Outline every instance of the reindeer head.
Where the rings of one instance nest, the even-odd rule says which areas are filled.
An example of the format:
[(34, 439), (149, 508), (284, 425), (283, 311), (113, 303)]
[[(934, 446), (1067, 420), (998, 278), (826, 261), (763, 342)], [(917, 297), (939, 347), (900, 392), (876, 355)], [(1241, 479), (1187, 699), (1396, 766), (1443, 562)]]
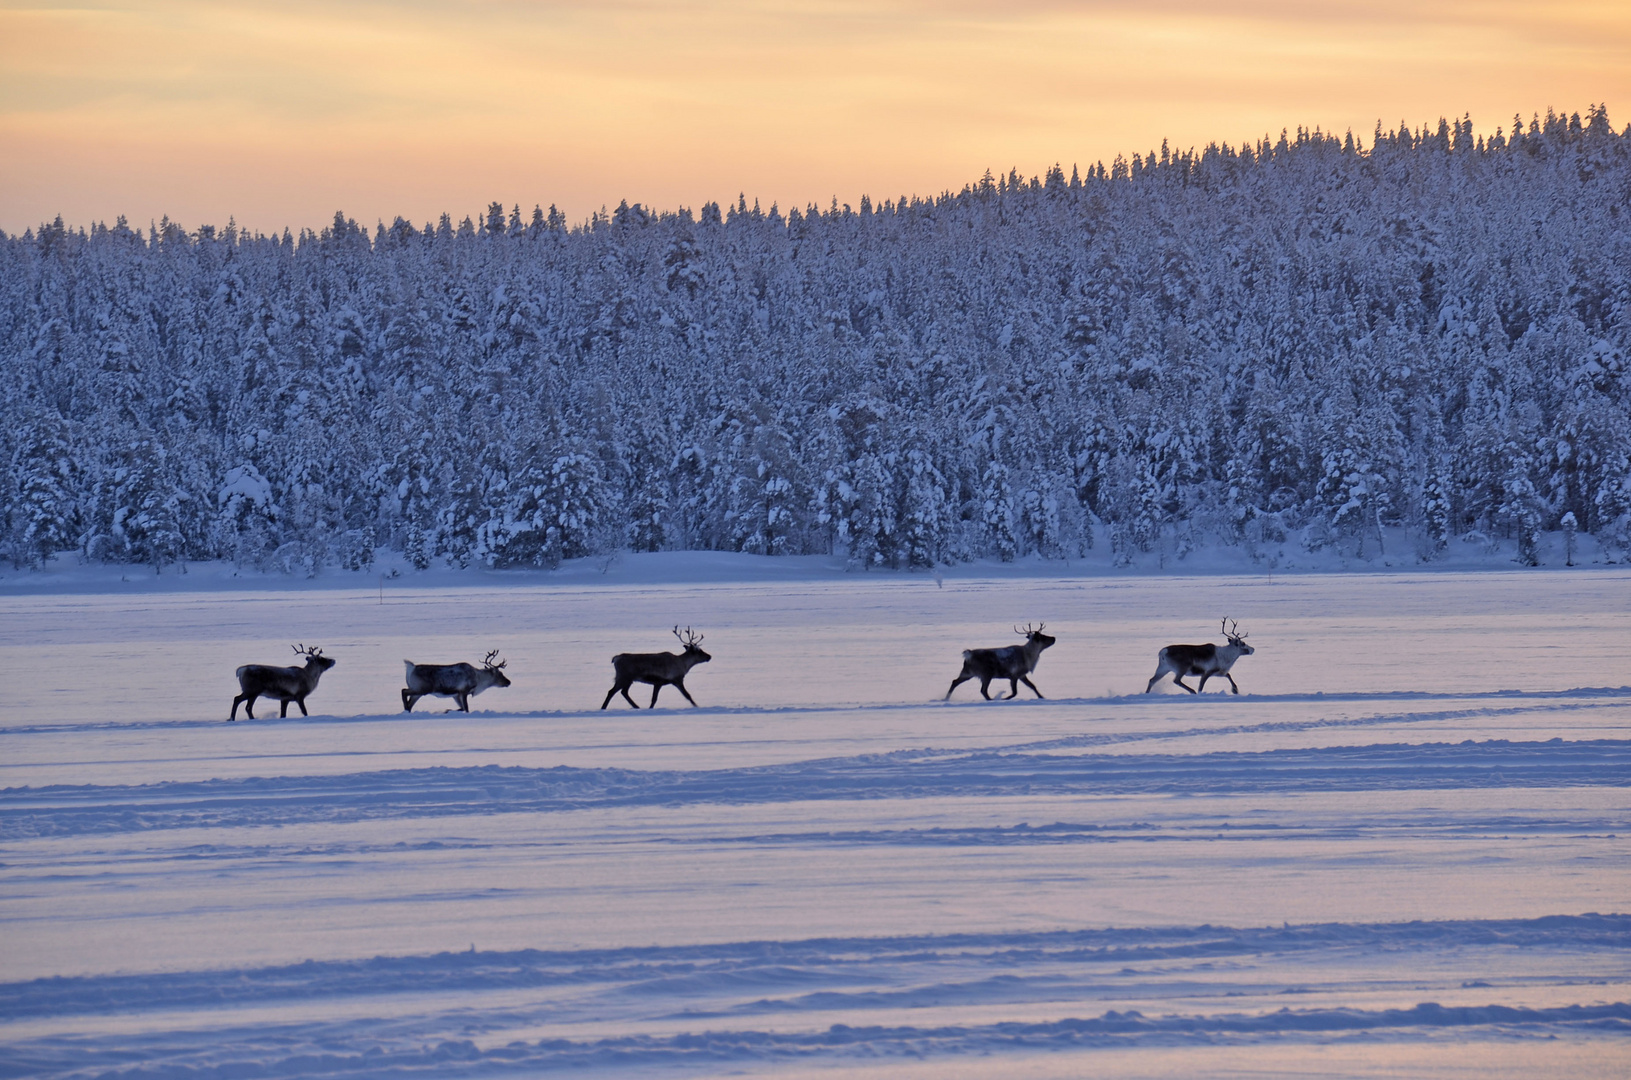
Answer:
[(1238, 632), (1238, 624), (1224, 616), (1222, 630), (1229, 645), (1240, 650), (1241, 655), (1250, 655), (1254, 654), (1254, 649), (1246, 643), (1246, 634)]
[(1023, 631), (1015, 625), (1014, 629), (1016, 633), (1026, 638), (1028, 644), (1037, 643), (1039, 651), (1049, 647), (1056, 642), (1056, 638), (1045, 634), (1045, 622), (1032, 627), (1029, 623)]
[(488, 651), (482, 663), (483, 669), (494, 677), (494, 687), (507, 687), (512, 684), (502, 672), (503, 668), (507, 666), (507, 661), (498, 659), (498, 649)]
[(682, 642), (685, 654), (693, 658), (698, 663), (711, 661), (711, 656), (699, 647), (704, 635), (693, 633), (689, 625), (682, 635), (677, 625), (673, 629), (674, 636)]
[(291, 647), (299, 655), (306, 656), (306, 664), (308, 668), (314, 666), (320, 671), (325, 671), (333, 667), (337, 663), (334, 659), (322, 655), (321, 647), (307, 647), (302, 644), (297, 644)]

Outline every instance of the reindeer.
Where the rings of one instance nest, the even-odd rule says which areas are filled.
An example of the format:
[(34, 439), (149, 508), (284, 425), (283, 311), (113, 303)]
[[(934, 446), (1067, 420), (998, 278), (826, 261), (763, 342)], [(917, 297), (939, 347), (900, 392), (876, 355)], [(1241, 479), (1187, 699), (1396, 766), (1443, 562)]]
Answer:
[(980, 678), (982, 696), (989, 701), (988, 687), (991, 681), (1005, 679), (1010, 681), (1009, 700), (1017, 696), (1017, 685), (1021, 681), (1032, 690), (1039, 699), (1044, 697), (1027, 676), (1035, 670), (1042, 651), (1054, 644), (1057, 639), (1044, 633), (1045, 623), (1033, 628), (1028, 624), (1024, 631), (1015, 626), (1015, 632), (1026, 639), (1025, 644), (992, 649), (972, 649), (963, 651), (963, 667), (958, 677), (952, 681), (944, 700), (948, 700), (958, 685), (972, 678)]
[(423, 697), (431, 695), (454, 698), (460, 711), (469, 712), (468, 699), (492, 687), (509, 687), (511, 683), (502, 671), (508, 661), (495, 662), (499, 651), (495, 649), (487, 653), (479, 668), (467, 663), (459, 663), (448, 665), (418, 664), (405, 660), (407, 686), (401, 692), (404, 711), (411, 711), (415, 703)]
[(1146, 693), (1168, 672), (1173, 672), (1175, 684), (1193, 694), (1198, 691), (1182, 681), (1184, 674), (1200, 676), (1199, 690), (1203, 691), (1208, 679), (1215, 675), (1220, 675), (1229, 681), (1233, 693), (1238, 695), (1239, 691), (1230, 673), (1231, 666), (1241, 657), (1254, 654), (1254, 649), (1245, 642), (1246, 635), (1238, 632), (1238, 625), (1224, 616), (1222, 630), (1229, 644), (1221, 646), (1210, 643), (1199, 645), (1174, 644), (1161, 649), (1158, 655), (1158, 668), (1147, 684)]
[(687, 627), (683, 637), (677, 625), (672, 630), (684, 646), (684, 653), (617, 654), (612, 659), (615, 677), (614, 686), (608, 692), (600, 709), (606, 709), (615, 694), (621, 693), (633, 708), (640, 708), (627, 691), (634, 682), (642, 682), (654, 685), (650, 707), (654, 708), (661, 688), (672, 683), (695, 708), (696, 703), (683, 685), (683, 679), (693, 666), (711, 661), (711, 655), (699, 648), (703, 637)]
[(292, 647), (297, 654), (307, 658), (303, 666), (283, 667), (253, 664), (237, 667), (236, 674), (242, 692), (234, 698), (229, 721), (235, 721), (236, 710), (240, 702), (245, 703), (246, 718), (254, 719), (252, 708), (258, 697), (263, 695), (281, 701), (280, 718), (286, 718), (288, 702), (293, 701), (300, 707), (302, 716), (309, 715), (303, 701), (315, 689), (322, 674), (335, 665), (334, 659), (323, 656), (320, 648), (298, 644)]

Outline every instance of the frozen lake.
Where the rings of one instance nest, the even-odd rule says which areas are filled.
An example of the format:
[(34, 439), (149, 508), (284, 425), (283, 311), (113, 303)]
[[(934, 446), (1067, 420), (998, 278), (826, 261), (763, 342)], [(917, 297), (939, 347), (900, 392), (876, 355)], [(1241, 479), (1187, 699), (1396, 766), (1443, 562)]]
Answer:
[[(780, 581), (584, 582), (426, 587), (0, 595), (0, 663), (15, 674), (0, 701), (0, 1056), (4, 1075), (518, 1075), (576, 1066), (610, 1075), (945, 1076), (1625, 1076), (1631, 1038), (1631, 571), (1164, 578), (832, 576)], [(713, 659), (686, 680), (701, 709), (666, 689), (657, 710), (601, 709), (613, 652), (673, 649), (672, 624), (701, 630)], [(1049, 699), (983, 703), (973, 682), (941, 702), (964, 648), (1018, 643), (1011, 626), (1042, 621), (1058, 639), (1032, 678)], [(263, 699), (256, 720), (225, 723), (239, 663), (290, 663), (290, 643), (320, 644), (337, 661), (299, 719)], [(1222, 615), (1237, 619), (1258, 651), (1197, 699), (1165, 685), (1141, 694), (1163, 643), (1217, 640)], [(432, 698), (401, 714), (402, 662), (474, 661), (497, 647), (515, 685), (479, 696), (469, 717)]]

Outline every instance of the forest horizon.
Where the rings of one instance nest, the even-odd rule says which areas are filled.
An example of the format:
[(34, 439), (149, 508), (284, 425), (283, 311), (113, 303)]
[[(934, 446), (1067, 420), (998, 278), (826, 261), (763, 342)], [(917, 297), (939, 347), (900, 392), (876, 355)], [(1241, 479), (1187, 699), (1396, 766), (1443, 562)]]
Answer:
[(374, 0), (0, 0), (0, 227), (13, 233), (52, 219), (225, 224), (266, 232), (321, 226), (339, 206), (358, 221), (424, 220), (489, 202), (555, 205), (574, 223), (619, 200), (665, 208), (735, 200), (738, 192), (782, 208), (951, 191), (985, 172), (1032, 174), (1170, 145), (1174, 152), (1305, 128), (1360, 134), (1471, 114), (1485, 138), (1515, 113), (1601, 101), (1622, 112), (1631, 89), (1631, 16), (1621, 5), (1575, 0), (1536, 5), (1497, 0), (1455, 0), (1429, 5), (1363, 0), (1308, 5), (1279, 0), (1023, 0), (846, 0), (816, 4), (770, 0), (494, 0), (381, 4)]
[[(1531, 111), (1528, 121), (1519, 112), (1506, 122), (1482, 129), (1469, 112), (1454, 120), (1441, 116), (1435, 125), (1401, 123), (1397, 129), (1385, 128), (1379, 118), (1375, 123), (1367, 150), (1365, 136), (1348, 127), (1341, 135), (1314, 125), (1283, 128), (1277, 134), (1235, 143), (1214, 139), (1202, 147), (1174, 148), (1165, 137), (1157, 147), (1092, 160), (1083, 172), (1082, 162), (1057, 160), (1037, 173), (1026, 175), (1016, 165), (999, 174), (987, 168), (980, 178), (931, 193), (915, 191), (892, 197), (880, 189), (877, 199), (865, 183), (854, 205), (836, 195), (783, 209), (777, 200), (764, 200), (741, 185), (734, 200), (715, 198), (660, 207), (621, 197), (614, 208), (606, 200), (576, 219), (553, 202), (535, 201), (531, 211), (524, 214), (521, 202), (496, 198), (464, 213), (448, 207), (426, 219), (420, 231), (428, 235), (441, 231), (490, 231), (494, 207), (505, 208), (506, 229), (547, 227), (567, 231), (591, 230), (599, 223), (637, 207), (638, 213), (657, 219), (699, 220), (701, 215), (755, 212), (779, 217), (797, 211), (802, 217), (856, 212), (856, 206), (931, 204), (979, 189), (993, 189), (1024, 180), (1036, 181), (1055, 172), (1077, 178), (1125, 176), (1145, 167), (1145, 162), (1197, 159), (1208, 156), (1271, 155), (1273, 146), (1290, 140), (1339, 138), (1350, 152), (1364, 156), (1384, 142), (1404, 138), (1418, 142), (1431, 136), (1449, 139), (1452, 124), (1470, 146), (1505, 144), (1508, 130), (1519, 133), (1549, 130), (1559, 123), (1581, 125), (1581, 112), (1549, 106)], [(228, 212), (223, 220), (189, 224), (162, 211), (148, 222), (149, 243), (159, 233), (177, 231), (192, 236), (240, 235), (257, 240), (287, 238), (297, 243), (318, 239), (335, 228), (367, 229), (341, 205), (319, 222), (289, 223), (263, 230), (238, 223), (236, 214)], [(81, 232), (109, 227), (105, 217), (67, 222), (59, 212), (50, 220), (26, 225), (12, 234), (26, 239), (45, 229)], [(379, 243), (387, 228), (399, 233), (414, 224), (412, 216), (399, 213), (377, 219), (370, 242)], [(1608, 103), (1590, 102), (1584, 115), (1608, 117)], [(133, 226), (126, 215), (114, 215), (115, 226), (143, 232), (139, 222)], [(9, 235), (0, 227), (0, 239)]]

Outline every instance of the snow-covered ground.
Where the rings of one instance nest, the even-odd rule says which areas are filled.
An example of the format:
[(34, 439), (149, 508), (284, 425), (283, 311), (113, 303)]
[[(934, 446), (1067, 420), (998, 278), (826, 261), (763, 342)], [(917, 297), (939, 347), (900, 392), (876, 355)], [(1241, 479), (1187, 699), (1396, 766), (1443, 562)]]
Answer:
[[(1631, 572), (1621, 570), (1157, 577), (1046, 572), (844, 575), (827, 566), (689, 555), (563, 574), (240, 586), (217, 568), (132, 584), (71, 577), (52, 590), (0, 581), (0, 1075), (331, 1076), (535, 1074), (579, 1066), (607, 1075), (954, 1076), (1625, 1076), (1631, 1048)], [(657, 710), (600, 709), (614, 652), (670, 648), (673, 623), (702, 630), (714, 659), (687, 679), (698, 710), (667, 689)], [(338, 662), (309, 702), (313, 716), (225, 723), (238, 663), (287, 661), (295, 641), (322, 645)], [(1049, 700), (984, 703), (972, 682), (941, 703), (965, 647), (1017, 643), (1010, 626), (1044, 620), (1057, 639), (1034, 678)], [(1242, 694), (1141, 693), (1162, 643), (1214, 640), (1221, 615), (1237, 618), (1259, 651), (1236, 666)], [(467, 717), (435, 698), (400, 714), (401, 661), (471, 660), (501, 649), (515, 685), (480, 696)]]

